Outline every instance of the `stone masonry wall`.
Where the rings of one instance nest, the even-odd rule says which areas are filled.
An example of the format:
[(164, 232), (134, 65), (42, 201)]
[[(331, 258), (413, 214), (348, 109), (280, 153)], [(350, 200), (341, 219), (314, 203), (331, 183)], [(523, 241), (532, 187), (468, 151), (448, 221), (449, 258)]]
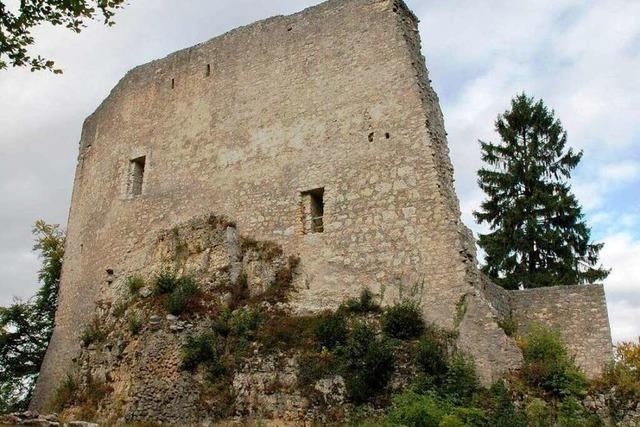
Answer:
[[(400, 0), (331, 0), (293, 15), (275, 17), (252, 24), (130, 70), (83, 125), (72, 197), (56, 323), (31, 406), (40, 410), (80, 353), (79, 335), (92, 316), (106, 284), (143, 269), (157, 233), (211, 212), (234, 219), (248, 237), (276, 242), (286, 253), (300, 257), (300, 286), (292, 304), (298, 314), (332, 308), (367, 286), (377, 292), (384, 286), (387, 302), (396, 299), (402, 290), (418, 284), (426, 319), (447, 330), (458, 330), (460, 347), (475, 356), (483, 381), (488, 382), (519, 363), (521, 356), (513, 340), (496, 324), (504, 315), (504, 300), (493, 303), (477, 269), (472, 235), (461, 222), (442, 114), (420, 50), (417, 19)], [(322, 227), (308, 227), (309, 221), (322, 211)]]
[(591, 377), (597, 376), (602, 370), (606, 363), (612, 360), (613, 352), (604, 290), (602, 285), (580, 285), (530, 289), (509, 292), (512, 300), (512, 314), (517, 326), (519, 333), (526, 332), (526, 328), (535, 322), (540, 322), (559, 331), (576, 359), (577, 364)]
[[(237, 219), (238, 226), (257, 239), (273, 240), (301, 258), (305, 287), (298, 295), (299, 311), (329, 308), (363, 288), (418, 281), (424, 283), (423, 300), (427, 319), (449, 329), (455, 328), (456, 305), (462, 296), (474, 292), (474, 266), (464, 241), (441, 113), (420, 53), (416, 19), (402, 2), (389, 0), (331, 0), (299, 13), (260, 21), (131, 70), (84, 124), (70, 212), (66, 252), (55, 331), (41, 373), (32, 406), (37, 409), (64, 376), (79, 351), (78, 336), (93, 311), (101, 285), (112, 276), (141, 269), (152, 234), (211, 211)], [(304, 233), (301, 203), (302, 192), (324, 188), (323, 233)], [(131, 170), (140, 171), (145, 164), (140, 195), (130, 191)], [(390, 299), (396, 290), (387, 286)]]

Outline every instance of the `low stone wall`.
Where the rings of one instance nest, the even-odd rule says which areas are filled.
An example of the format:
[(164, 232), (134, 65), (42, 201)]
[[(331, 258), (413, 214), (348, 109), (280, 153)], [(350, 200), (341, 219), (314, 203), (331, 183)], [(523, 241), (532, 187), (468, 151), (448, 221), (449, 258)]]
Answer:
[(511, 297), (509, 291), (493, 283), (488, 277), (481, 273), (479, 282), (481, 290), (485, 297), (503, 319), (510, 317), (512, 308), (511, 305)]
[(577, 364), (591, 377), (599, 375), (606, 363), (612, 360), (613, 351), (605, 296), (603, 285), (579, 285), (577, 286), (564, 286), (510, 291), (512, 317), (515, 322), (520, 333), (525, 333), (529, 326), (538, 322), (559, 331), (575, 358)]

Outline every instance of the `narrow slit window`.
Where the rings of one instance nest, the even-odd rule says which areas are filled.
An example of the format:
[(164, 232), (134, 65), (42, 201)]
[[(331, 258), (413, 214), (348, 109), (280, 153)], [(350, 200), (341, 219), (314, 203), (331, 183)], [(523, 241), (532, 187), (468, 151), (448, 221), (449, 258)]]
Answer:
[(136, 196), (142, 194), (143, 183), (144, 179), (145, 167), (146, 159), (145, 155), (137, 158), (130, 160), (129, 168), (128, 193), (132, 196)]
[(171, 89), (174, 89), (175, 87), (175, 80), (173, 77), (171, 80)]
[(211, 68), (210, 64), (207, 64), (206, 67), (206, 75), (207, 77), (210, 76), (211, 72)]
[(312, 233), (322, 233), (324, 230), (324, 188), (318, 188), (301, 193), (302, 214), (303, 230), (305, 234)]

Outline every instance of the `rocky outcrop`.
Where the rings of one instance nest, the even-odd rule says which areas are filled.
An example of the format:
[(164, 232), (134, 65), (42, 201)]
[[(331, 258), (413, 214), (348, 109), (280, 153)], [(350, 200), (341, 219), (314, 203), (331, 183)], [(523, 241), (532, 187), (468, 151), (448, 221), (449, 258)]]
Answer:
[(615, 388), (606, 392), (588, 395), (582, 402), (584, 407), (590, 412), (598, 415), (601, 419), (606, 420), (613, 425), (621, 427), (636, 427), (640, 426), (640, 402), (628, 401), (620, 399), (617, 395)]

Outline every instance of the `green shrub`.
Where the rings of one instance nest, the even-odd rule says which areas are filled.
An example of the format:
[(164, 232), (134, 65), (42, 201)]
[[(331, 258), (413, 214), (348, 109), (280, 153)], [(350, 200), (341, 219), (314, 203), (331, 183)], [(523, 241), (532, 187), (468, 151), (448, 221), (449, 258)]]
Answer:
[(178, 281), (176, 289), (174, 291), (178, 291), (188, 296), (193, 296), (197, 295), (201, 293), (201, 289), (198, 283), (193, 277), (189, 276), (184, 276), (186, 277), (181, 277)]
[(421, 337), (417, 344), (415, 359), (416, 365), (426, 374), (433, 377), (438, 377), (444, 375), (447, 369), (447, 349), (443, 338), (434, 332), (430, 331)]
[(249, 308), (243, 307), (233, 311), (228, 319), (229, 325), (229, 332), (236, 337), (247, 338), (253, 337), (254, 332), (259, 328), (263, 321), (263, 317), (259, 311)]
[(370, 326), (363, 322), (359, 322), (353, 328), (345, 344), (337, 348), (348, 393), (351, 400), (356, 403), (362, 403), (373, 397), (387, 385), (395, 367), (395, 357), (389, 342), (381, 337), (377, 337), (375, 332)]
[(444, 376), (440, 390), (441, 393), (457, 404), (467, 404), (479, 386), (478, 380), (476, 374), (475, 365), (472, 359), (458, 352), (453, 355), (449, 360), (446, 373)]
[(382, 317), (382, 329), (387, 336), (400, 339), (410, 339), (419, 337), (425, 331), (425, 323), (423, 319), (421, 309), (417, 303), (410, 301), (404, 301), (404, 302), (388, 307), (385, 311)]
[(605, 426), (603, 422), (597, 415), (589, 413), (574, 397), (567, 397), (559, 404), (558, 411), (557, 424), (563, 427), (598, 427)]
[(82, 332), (80, 338), (82, 345), (86, 347), (93, 343), (97, 343), (103, 341), (106, 337), (106, 333), (102, 329), (99, 321), (96, 317), (88, 323)]
[(343, 307), (347, 312), (356, 314), (375, 313), (380, 312), (381, 308), (379, 304), (374, 300), (375, 295), (367, 288), (363, 288), (360, 294), (359, 298), (349, 298), (346, 302)]
[(558, 331), (551, 330), (539, 324), (533, 324), (527, 334), (522, 349), (525, 363), (546, 362), (565, 362), (568, 357), (567, 348)]
[(143, 278), (139, 276), (129, 276), (126, 283), (130, 294), (133, 295), (137, 295), (141, 288), (142, 289), (145, 285), (145, 283)]
[(231, 332), (230, 320), (232, 315), (231, 309), (225, 308), (214, 320), (212, 326), (213, 331), (217, 333), (220, 336), (225, 338), (229, 336)]
[(127, 317), (127, 324), (129, 331), (132, 335), (137, 335), (140, 331), (145, 321), (144, 317), (141, 313), (136, 312), (130, 313)]
[(441, 422), (446, 415), (448, 410), (450, 409), (446, 403), (441, 401), (433, 394), (418, 394), (411, 391), (407, 391), (394, 398), (392, 406), (387, 417), (387, 424), (392, 426), (415, 427), (439, 427)]
[(177, 280), (171, 292), (168, 296), (165, 302), (165, 307), (166, 311), (174, 315), (180, 315), (185, 311), (189, 303), (193, 301), (194, 297), (198, 296), (201, 292), (199, 285), (192, 277), (186, 276), (188, 277), (183, 277)]
[(183, 344), (181, 353), (182, 361), (181, 368), (191, 372), (195, 371), (198, 367), (203, 366), (211, 377), (215, 378), (225, 373), (225, 367), (220, 353), (218, 347), (218, 343), (214, 332), (203, 332), (198, 334), (189, 334), (186, 338), (185, 343)]
[(167, 298), (165, 302), (165, 310), (169, 313), (177, 316), (181, 314), (186, 310), (187, 304), (187, 300), (185, 296), (181, 293), (173, 292)]
[(212, 325), (212, 329), (220, 336), (225, 338), (231, 336), (246, 339), (252, 339), (257, 329), (263, 324), (264, 320), (263, 315), (257, 310), (245, 307), (233, 310), (226, 308), (217, 316)]
[(510, 337), (515, 336), (515, 335), (517, 331), (517, 325), (513, 317), (509, 316), (502, 319), (498, 321), (498, 326), (504, 331), (506, 335)]
[(178, 284), (179, 280), (174, 273), (168, 270), (163, 270), (156, 276), (155, 283), (155, 292), (159, 295), (168, 294), (174, 291)]
[(347, 326), (345, 317), (342, 312), (340, 312), (326, 314), (320, 317), (319, 321), (314, 330), (314, 334), (319, 348), (325, 348), (332, 350), (337, 346), (345, 342), (348, 334)]
[(553, 424), (551, 416), (551, 412), (548, 404), (543, 400), (538, 398), (534, 398), (526, 405), (526, 414), (529, 427), (551, 427)]
[(456, 419), (461, 421), (463, 426), (488, 426), (495, 427), (495, 425), (491, 424), (487, 416), (483, 410), (479, 408), (473, 407), (454, 407), (452, 413)]
[(527, 427), (527, 419), (526, 414), (515, 406), (511, 397), (503, 381), (497, 381), (486, 393), (486, 399), (485, 408), (488, 414), (489, 420), (489, 425), (493, 427)]
[[(451, 414), (449, 415), (445, 415), (442, 419), (439, 424), (439, 427), (467, 427), (471, 425), (466, 423), (456, 415)], [(478, 424), (473, 424), (476, 425)]]
[(312, 385), (317, 381), (334, 373), (336, 368), (336, 361), (332, 353), (325, 350), (321, 352), (303, 352), (298, 358), (298, 364), (297, 381), (299, 388), (304, 389)]
[(557, 396), (586, 395), (586, 377), (575, 365), (573, 361), (569, 356), (567, 348), (559, 333), (539, 325), (533, 325), (523, 341), (522, 346), (524, 361), (522, 372), (524, 377), (532, 386), (541, 388)]

